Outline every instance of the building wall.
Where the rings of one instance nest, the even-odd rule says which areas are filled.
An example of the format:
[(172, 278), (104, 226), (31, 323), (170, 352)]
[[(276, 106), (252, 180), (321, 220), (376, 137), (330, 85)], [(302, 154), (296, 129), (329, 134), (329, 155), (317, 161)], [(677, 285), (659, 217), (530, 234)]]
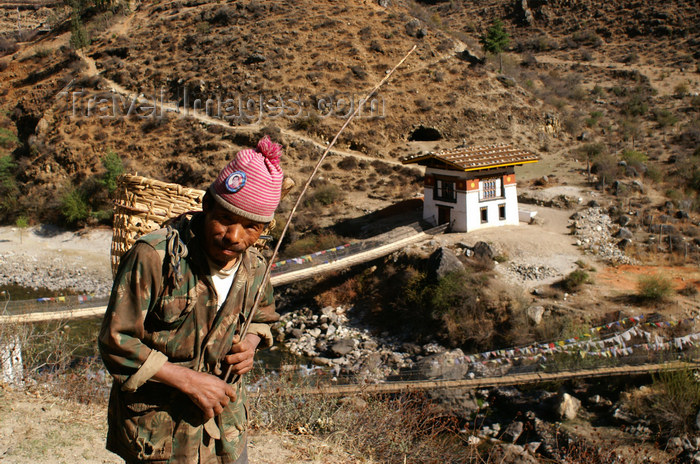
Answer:
[[(465, 193), (463, 189), (456, 188), (456, 203), (434, 199), (434, 190), (432, 185), (425, 185), (424, 194), (424, 207), (423, 216), (424, 220), (437, 225), (439, 214), (438, 206), (444, 206), (451, 209), (450, 219), (456, 232), (461, 224), (465, 224), (464, 229), (466, 231), (466, 210), (467, 206)], [(467, 173), (459, 171), (432, 168), (426, 167), (426, 176), (435, 175), (456, 178), (463, 181), (467, 180)]]
[[(467, 232), (483, 228), (507, 225), (518, 225), (519, 221), (518, 213), (517, 194), (513, 166), (488, 173), (485, 177), (499, 177), (499, 191), (503, 191), (503, 196), (492, 199), (482, 199), (483, 193), (478, 181), (481, 176), (487, 173), (476, 171), (466, 172), (432, 168), (428, 167), (426, 171), (426, 183), (424, 191), (424, 207), (423, 218), (427, 221), (437, 225), (439, 214), (438, 206), (442, 205), (450, 208), (450, 218), (453, 230), (457, 232)], [(436, 175), (456, 178), (458, 183), (462, 188), (456, 188), (456, 203), (438, 200), (434, 198), (434, 184), (427, 177)], [(499, 205), (505, 205), (505, 220), (499, 219)], [(482, 208), (486, 208), (488, 222), (482, 223)]]

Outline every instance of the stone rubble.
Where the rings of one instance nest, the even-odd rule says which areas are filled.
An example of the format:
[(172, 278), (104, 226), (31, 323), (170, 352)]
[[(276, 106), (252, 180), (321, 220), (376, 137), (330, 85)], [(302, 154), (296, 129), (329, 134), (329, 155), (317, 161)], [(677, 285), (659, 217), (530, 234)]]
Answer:
[(90, 271), (87, 267), (71, 261), (59, 255), (52, 257), (39, 259), (24, 253), (8, 251), (0, 255), (0, 285), (15, 285), (37, 289), (43, 288), (53, 291), (68, 289), (101, 297), (109, 295), (112, 285), (111, 275), (106, 272), (98, 274)]
[(414, 362), (410, 355), (402, 350), (399, 343), (375, 338), (368, 330), (348, 326), (347, 308), (330, 306), (322, 309), (320, 314), (314, 314), (307, 308), (285, 314), (280, 319), (280, 330), (285, 336), (285, 345), (293, 354), (310, 358), (314, 364), (329, 366), (335, 375), (353, 374), (365, 380), (374, 381), (382, 380), (391, 375), (397, 375), (400, 369), (413, 367)]
[(526, 264), (512, 263), (508, 266), (507, 271), (512, 274), (518, 279), (522, 281), (535, 280), (542, 280), (547, 278), (561, 276), (562, 274), (552, 267), (541, 265), (532, 265)]
[(613, 236), (613, 223), (609, 215), (605, 213), (603, 209), (599, 207), (592, 207), (576, 213), (571, 218), (571, 226), (578, 239), (576, 244), (581, 247), (588, 253), (596, 255), (610, 263), (615, 264), (631, 264), (632, 260), (617, 246), (617, 240)]
[(495, 375), (501, 370), (500, 366), (491, 368), (477, 363), (472, 365), (463, 362), (464, 354), (460, 349), (449, 350), (435, 343), (430, 343), (420, 346), (413, 343), (404, 343), (392, 338), (374, 336), (367, 329), (350, 326), (346, 307), (333, 307), (329, 306), (322, 309), (320, 314), (315, 314), (307, 308), (283, 314), (278, 326), (278, 337), (292, 354), (309, 358), (313, 364), (329, 367), (335, 376), (351, 375), (362, 381), (380, 382), (391, 376), (417, 375), (421, 378), (470, 378)]

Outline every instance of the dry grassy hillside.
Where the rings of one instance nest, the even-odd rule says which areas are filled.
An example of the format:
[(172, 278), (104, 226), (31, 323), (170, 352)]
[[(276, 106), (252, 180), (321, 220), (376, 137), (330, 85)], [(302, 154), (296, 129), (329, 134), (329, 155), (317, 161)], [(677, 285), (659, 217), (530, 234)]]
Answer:
[[(420, 190), (415, 172), (371, 159), (393, 160), (406, 153), (455, 145), (509, 142), (541, 154), (540, 170), (527, 175), (556, 174), (560, 182), (584, 182), (584, 176), (567, 168), (567, 160), (589, 156), (621, 179), (630, 173), (616, 171), (615, 164), (625, 149), (643, 151), (645, 167), (636, 174), (661, 194), (673, 189), (676, 201), (694, 202), (693, 173), (697, 171), (694, 153), (700, 139), (697, 61), (698, 13), (691, 0), (660, 7), (640, 2), (529, 2), (529, 23), (520, 2), (431, 2), (393, 1), (387, 8), (374, 1), (324, 2), (320, 1), (216, 2), (178, 0), (135, 4), (104, 10), (88, 9), (83, 16), (90, 43), (80, 53), (71, 49), (69, 20), (53, 33), (14, 47), (6, 41), (0, 46), (8, 55), (0, 60), (3, 125), (19, 139), (6, 145), (10, 174), (16, 178), (16, 190), (6, 192), (2, 217), (11, 220), (21, 212), (43, 220), (60, 220), (63, 197), (77, 189), (93, 198), (90, 185), (104, 170), (102, 159), (109, 150), (118, 154), (127, 170), (203, 188), (238, 148), (253, 143), (262, 132), (269, 132), (287, 144), (287, 172), (302, 180), (320, 150), (343, 122), (349, 97), (354, 103), (415, 43), (419, 48), (397, 75), (381, 90), (375, 111), (365, 111), (341, 138), (338, 156), (330, 160), (320, 185), (328, 193), (314, 213), (332, 218), (357, 215), (412, 196)], [(494, 18), (501, 18), (512, 39), (500, 74), (494, 57), (484, 57), (478, 40)], [(166, 104), (154, 118), (149, 106), (154, 98)], [(137, 93), (145, 98), (126, 115)], [(183, 114), (186, 94), (189, 115)], [(206, 99), (213, 105), (207, 114)]]

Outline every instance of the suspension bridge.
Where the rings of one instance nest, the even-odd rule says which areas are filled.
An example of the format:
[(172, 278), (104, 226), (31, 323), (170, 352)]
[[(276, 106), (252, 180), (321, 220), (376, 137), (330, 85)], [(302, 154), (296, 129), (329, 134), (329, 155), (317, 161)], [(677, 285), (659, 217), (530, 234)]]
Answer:
[[(389, 381), (377, 383), (354, 383), (343, 385), (334, 385), (325, 380), (312, 386), (277, 391), (281, 395), (313, 395), (342, 396), (354, 394), (390, 394), (426, 391), (441, 389), (459, 389), (470, 390), (551, 382), (561, 382), (569, 380), (650, 374), (690, 369), (700, 369), (700, 359), (691, 359), (636, 365), (565, 370), (554, 372), (509, 373), (504, 375), (450, 380), (435, 380)], [(254, 390), (252, 394), (257, 395)]]
[[(340, 246), (295, 258), (276, 262), (271, 273), (271, 282), (273, 286), (280, 286), (300, 281), (324, 274), (339, 271), (380, 258), (402, 249), (409, 245), (429, 239), (433, 236), (445, 232), (446, 224), (423, 231), (417, 223), (412, 225), (367, 239), (346, 244)], [(100, 316), (106, 311), (106, 302), (103, 298), (100, 306), (83, 304), (79, 307), (52, 309), (48, 304), (42, 309), (35, 309), (36, 305), (23, 302), (13, 302), (10, 313), (0, 314), (0, 324), (43, 322)], [(89, 300), (94, 302), (100, 300)]]
[[(563, 381), (581, 378), (612, 377), (617, 376), (651, 374), (663, 371), (700, 368), (700, 360), (685, 352), (669, 353), (662, 359), (657, 358), (642, 360), (640, 364), (579, 368), (553, 372), (549, 370), (539, 372), (537, 364), (518, 369), (514, 368), (500, 375), (455, 379), (408, 379), (404, 377), (380, 382), (361, 382), (338, 384), (329, 380), (330, 376), (320, 376), (315, 383), (286, 393), (339, 396), (359, 393), (376, 394), (385, 394), (443, 389), (473, 389)], [(281, 286), (327, 273), (340, 271), (390, 254), (412, 244), (427, 240), (445, 230), (445, 225), (423, 231), (417, 223), (404, 228), (364, 240), (353, 242), (299, 257), (276, 262), (273, 266), (271, 280), (273, 286)], [(36, 309), (36, 302), (23, 308), (20, 302), (14, 302), (10, 312), (5, 311), (0, 317), (0, 324), (61, 321), (102, 315), (106, 309), (106, 300), (86, 300), (83, 306), (93, 303), (90, 307), (72, 307), (60, 309)], [(70, 297), (58, 297), (69, 303)], [(103, 304), (94, 305), (98, 301)]]

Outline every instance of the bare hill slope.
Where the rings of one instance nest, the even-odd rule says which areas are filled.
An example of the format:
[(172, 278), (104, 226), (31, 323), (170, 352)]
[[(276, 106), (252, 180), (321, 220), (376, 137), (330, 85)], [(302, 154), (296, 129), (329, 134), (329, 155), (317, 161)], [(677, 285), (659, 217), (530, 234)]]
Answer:
[[(44, 220), (60, 220), (61, 198), (75, 189), (91, 191), (86, 184), (105, 170), (100, 160), (110, 149), (120, 155), (129, 171), (203, 188), (239, 147), (253, 143), (262, 132), (273, 133), (287, 145), (287, 172), (299, 179), (360, 97), (414, 44), (419, 45), (415, 55), (346, 132), (322, 180), (343, 190), (329, 216), (357, 215), (420, 192), (417, 173), (372, 158), (394, 161), (405, 153), (458, 145), (509, 142), (541, 154), (542, 168), (525, 175), (555, 174), (563, 182), (583, 182), (579, 172), (570, 173), (563, 161), (581, 156), (576, 149), (587, 143), (603, 143), (612, 154), (641, 146), (656, 169), (668, 169), (671, 176), (696, 170), (692, 154), (698, 142), (698, 77), (697, 73), (698, 13), (691, 0), (661, 6), (629, 1), (529, 2), (529, 23), (519, 1), (393, 2), (386, 8), (373, 1), (326, 2), (314, 1), (225, 2), (179, 1), (134, 4), (131, 10), (92, 11), (84, 17), (92, 43), (79, 53), (70, 50), (68, 22), (2, 59), (2, 125), (20, 136), (11, 153), (18, 190), (13, 206), (0, 211), (7, 221), (23, 211)], [(492, 58), (485, 59), (477, 41), (494, 18), (502, 18), (512, 39), (501, 74)], [(692, 164), (668, 168), (663, 163), (671, 157)], [(355, 154), (357, 160), (339, 165), (345, 157)], [(367, 205), (357, 205), (360, 198), (369, 198)]]

